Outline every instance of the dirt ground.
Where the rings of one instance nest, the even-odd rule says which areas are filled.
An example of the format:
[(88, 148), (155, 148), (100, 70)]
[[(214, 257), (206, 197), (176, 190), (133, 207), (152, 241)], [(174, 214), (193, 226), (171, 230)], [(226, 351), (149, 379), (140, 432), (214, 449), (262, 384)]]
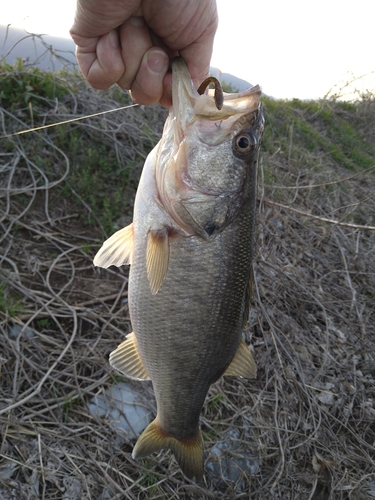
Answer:
[[(92, 260), (103, 239), (103, 231), (94, 223), (82, 223), (81, 214), (92, 215), (88, 205), (60, 190), (66, 176), (64, 153), (57, 151), (52, 138), (46, 135), (40, 154), (54, 155), (53, 168), (47, 175), (34, 161), (22, 138), (10, 137), (0, 147), (0, 255), (1, 266), (0, 353), (0, 498), (6, 500), (47, 499), (227, 499), (370, 500), (375, 494), (375, 169), (350, 171), (326, 159), (323, 153), (315, 152), (313, 160), (322, 168), (312, 169), (283, 150), (263, 151), (259, 179), (258, 229), (255, 266), (256, 288), (246, 339), (253, 351), (259, 369), (256, 381), (223, 378), (210, 389), (201, 419), (207, 457), (221, 436), (235, 428), (239, 433), (240, 448), (251, 452), (260, 463), (256, 473), (244, 470), (236, 485), (207, 471), (203, 482), (198, 485), (185, 479), (168, 450), (136, 462), (130, 456), (135, 440), (115, 432), (107, 418), (94, 418), (87, 408), (91, 399), (122, 378), (109, 367), (108, 356), (130, 330), (127, 302), (127, 268), (103, 270), (94, 268)], [(156, 410), (150, 383), (130, 382), (146, 399), (151, 410)], [(8, 133), (3, 114), (3, 133)]]

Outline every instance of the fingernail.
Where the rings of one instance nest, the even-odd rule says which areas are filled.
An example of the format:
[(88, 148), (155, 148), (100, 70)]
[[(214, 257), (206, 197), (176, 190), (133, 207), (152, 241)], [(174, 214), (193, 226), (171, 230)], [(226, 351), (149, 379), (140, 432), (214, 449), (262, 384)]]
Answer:
[(129, 90), (129, 94), (134, 103), (138, 103), (137, 102), (133, 95), (131, 90)]
[(155, 73), (159, 74), (164, 73), (167, 71), (169, 64), (169, 60), (167, 56), (164, 52), (160, 51), (156, 51), (154, 50), (149, 53), (147, 57), (147, 65), (150, 70)]
[(117, 49), (119, 46), (119, 41), (117, 32), (114, 30), (112, 30), (109, 34), (109, 42), (112, 47), (113, 48)]

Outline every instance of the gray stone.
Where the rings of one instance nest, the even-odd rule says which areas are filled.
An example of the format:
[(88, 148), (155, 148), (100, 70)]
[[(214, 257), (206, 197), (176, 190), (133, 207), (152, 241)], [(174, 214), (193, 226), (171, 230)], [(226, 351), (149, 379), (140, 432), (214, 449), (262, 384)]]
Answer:
[(206, 465), (207, 470), (211, 471), (212, 475), (217, 478), (220, 483), (235, 483), (237, 491), (243, 491), (246, 487), (246, 480), (240, 478), (246, 475), (252, 475), (256, 474), (259, 468), (259, 461), (251, 452), (246, 449), (246, 443), (240, 440), (240, 435), (239, 431), (235, 429), (231, 429), (223, 435), (221, 440), (212, 448), (209, 459)]
[(143, 430), (153, 420), (153, 415), (147, 400), (130, 385), (126, 382), (119, 382), (92, 399), (89, 405), (89, 410), (94, 416), (101, 417), (105, 417), (116, 430), (125, 431), (128, 439), (136, 439)]
[(9, 337), (11, 340), (15, 340), (21, 335), (29, 339), (34, 337), (34, 335), (33, 331), (28, 328), (22, 327), (24, 326), (17, 324), (13, 324), (15, 325), (10, 326), (8, 332)]

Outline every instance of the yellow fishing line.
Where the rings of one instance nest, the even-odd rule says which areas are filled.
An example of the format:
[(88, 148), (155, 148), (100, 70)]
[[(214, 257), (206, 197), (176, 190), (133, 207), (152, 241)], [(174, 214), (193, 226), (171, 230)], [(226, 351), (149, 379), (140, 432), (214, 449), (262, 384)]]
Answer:
[(122, 107), (100, 112), (93, 114), (79, 117), (59, 122), (33, 128), (24, 130), (10, 134), (0, 136), (0, 139), (7, 138), (27, 133), (41, 130), (53, 127), (64, 124), (70, 123), (88, 118), (90, 118), (121, 110), (127, 109), (133, 107), (138, 106), (138, 104), (134, 103), (136, 104), (129, 105)]

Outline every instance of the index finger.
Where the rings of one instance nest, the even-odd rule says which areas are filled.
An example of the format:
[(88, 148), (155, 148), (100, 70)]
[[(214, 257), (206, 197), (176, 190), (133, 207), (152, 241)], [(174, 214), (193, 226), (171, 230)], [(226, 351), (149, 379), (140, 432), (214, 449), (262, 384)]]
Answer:
[(119, 44), (117, 32), (113, 30), (109, 33), (98, 37), (87, 38), (75, 36), (74, 40), (77, 45), (76, 53), (77, 61), (84, 76), (92, 87), (99, 89), (106, 89), (118, 81), (124, 73), (125, 66), (121, 54), (121, 49)]
[(201, 83), (209, 76), (210, 68), (210, 64), (213, 48), (213, 42), (217, 27), (217, 16), (197, 40), (178, 52), (183, 58), (189, 70), (192, 79), (197, 89)]

